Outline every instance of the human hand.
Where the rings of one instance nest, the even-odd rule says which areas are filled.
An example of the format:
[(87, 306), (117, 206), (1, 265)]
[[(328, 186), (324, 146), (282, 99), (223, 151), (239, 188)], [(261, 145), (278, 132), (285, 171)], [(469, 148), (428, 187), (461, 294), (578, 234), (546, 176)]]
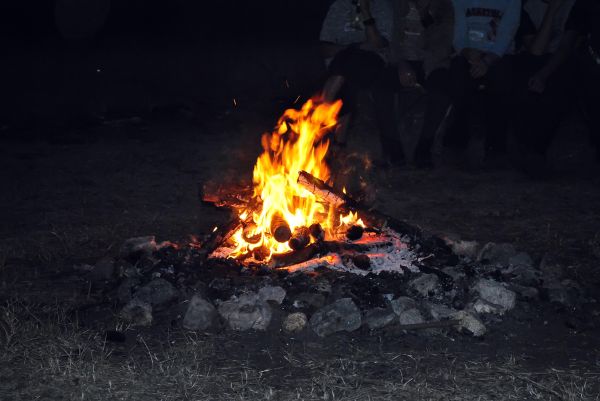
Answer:
[(480, 59), (471, 63), (470, 74), (474, 79), (478, 79), (486, 75), (488, 70), (488, 65), (481, 59)]
[(528, 83), (528, 89), (533, 92), (540, 94), (541, 94), (545, 91), (546, 83), (547, 79), (546, 78), (543, 74), (537, 73), (531, 77)]
[(417, 84), (416, 74), (412, 68), (408, 63), (402, 62), (399, 63), (397, 72), (400, 83), (403, 87), (415, 87)]

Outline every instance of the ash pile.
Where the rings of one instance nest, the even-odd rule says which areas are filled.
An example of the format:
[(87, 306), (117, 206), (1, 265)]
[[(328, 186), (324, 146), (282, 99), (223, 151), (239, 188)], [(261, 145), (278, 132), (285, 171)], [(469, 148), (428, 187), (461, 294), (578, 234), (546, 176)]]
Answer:
[(120, 327), (169, 325), (189, 330), (211, 333), (248, 330), (269, 331), (291, 336), (324, 337), (340, 332), (351, 332), (355, 335), (401, 335), (408, 332), (426, 335), (465, 335), (481, 337), (498, 325), (507, 317), (524, 311), (535, 318), (531, 308), (541, 302), (548, 302), (565, 307), (571, 307), (584, 298), (583, 290), (574, 282), (566, 279), (561, 267), (546, 260), (537, 266), (527, 254), (516, 250), (512, 245), (491, 243), (481, 246), (475, 242), (445, 239), (426, 235), (413, 228), (411, 233), (395, 233), (396, 238), (407, 246), (402, 251), (412, 256), (397, 265), (386, 261), (386, 269), (374, 264), (361, 267), (341, 259), (340, 265), (321, 263), (310, 269), (276, 269), (263, 265), (245, 265), (233, 259), (209, 258), (200, 243), (173, 244), (169, 242), (157, 243), (153, 237), (132, 238), (124, 243), (118, 258), (103, 258), (94, 265), (80, 266), (98, 298), (111, 304)]

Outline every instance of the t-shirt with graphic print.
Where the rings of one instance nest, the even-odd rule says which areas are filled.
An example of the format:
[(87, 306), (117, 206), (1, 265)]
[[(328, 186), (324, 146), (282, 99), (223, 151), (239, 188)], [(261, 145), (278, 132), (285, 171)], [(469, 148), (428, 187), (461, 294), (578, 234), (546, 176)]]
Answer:
[[(360, 6), (358, 0), (336, 0), (330, 7), (321, 29), (320, 36), (321, 41), (329, 42), (341, 45), (347, 45), (366, 42), (365, 29), (362, 16), (360, 14)], [(380, 34), (389, 41), (391, 37), (392, 27), (392, 9), (389, 0), (371, 0), (371, 13), (376, 23), (376, 27)], [(375, 51), (383, 56), (381, 51), (373, 49)]]
[(455, 50), (459, 52), (465, 48), (472, 48), (487, 52), (491, 52), (501, 57), (514, 51), (514, 38), (519, 26), (521, 4), (521, 0), (454, 0), (455, 16), (454, 43)]

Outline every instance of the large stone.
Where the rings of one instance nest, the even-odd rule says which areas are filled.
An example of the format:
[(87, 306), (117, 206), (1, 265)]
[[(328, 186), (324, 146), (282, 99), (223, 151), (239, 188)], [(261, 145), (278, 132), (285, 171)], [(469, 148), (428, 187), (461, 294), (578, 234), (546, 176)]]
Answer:
[(131, 238), (125, 241), (122, 246), (120, 251), (121, 257), (126, 258), (131, 258), (150, 257), (157, 249), (157, 245), (154, 236), (145, 236), (143, 237), (137, 237)]
[(499, 282), (489, 279), (479, 279), (473, 287), (473, 290), (479, 294), (480, 298), (490, 303), (500, 306), (505, 311), (513, 309), (516, 303), (516, 293), (506, 288)]
[(455, 310), (445, 305), (436, 303), (426, 303), (426, 307), (432, 319), (436, 321), (449, 318), (452, 314), (456, 312)]
[(534, 263), (533, 260), (529, 254), (525, 252), (520, 252), (515, 255), (509, 257), (509, 265), (514, 266), (529, 267), (533, 267)]
[(439, 279), (437, 275), (433, 274), (424, 274), (419, 277), (409, 282), (409, 286), (416, 291), (421, 295), (425, 297), (430, 296), (436, 293), (439, 289)]
[(243, 331), (252, 329), (257, 330), (266, 330), (271, 321), (272, 315), (272, 311), (269, 305), (260, 299), (257, 294), (253, 292), (249, 292), (238, 296), (233, 296), (228, 300), (221, 303), (218, 307), (218, 311), (231, 329), (238, 331)]
[(516, 256), (517, 252), (515, 248), (512, 244), (504, 243), (498, 244), (491, 242), (485, 245), (480, 251), (477, 259), (481, 262), (486, 262), (491, 264), (498, 265), (506, 266), (510, 265), (510, 259)]
[(444, 238), (445, 241), (456, 255), (470, 258), (471, 259), (475, 259), (479, 251), (480, 245), (477, 241), (468, 241), (457, 239)]
[(161, 278), (157, 278), (142, 287), (135, 293), (134, 298), (141, 300), (155, 306), (167, 304), (177, 299), (179, 294), (176, 288), (169, 282)]
[(288, 315), (284, 320), (282, 326), (284, 331), (290, 333), (296, 333), (302, 331), (305, 327), (308, 321), (307, 317), (304, 313), (300, 312), (296, 312)]
[(424, 322), (425, 320), (419, 310), (415, 308), (409, 309), (401, 313), (399, 317), (398, 317), (400, 324), (404, 325), (419, 324)]
[(482, 299), (477, 299), (473, 305), (473, 309), (476, 313), (481, 314), (496, 314), (500, 315), (504, 314), (505, 310), (500, 306), (496, 304), (491, 303)]
[(397, 298), (390, 301), (390, 305), (395, 314), (399, 316), (403, 312), (409, 309), (416, 308), (417, 304), (415, 300), (409, 297), (402, 296)]
[(395, 320), (397, 316), (392, 308), (374, 308), (366, 312), (364, 318), (364, 322), (371, 330), (382, 328), (386, 326)]
[(310, 325), (317, 334), (322, 337), (341, 331), (351, 332), (359, 328), (362, 322), (361, 313), (358, 308), (350, 298), (342, 298), (322, 308), (313, 315), (310, 320)]
[(486, 327), (477, 317), (470, 313), (463, 310), (459, 311), (452, 315), (452, 318), (458, 320), (458, 325), (457, 327), (459, 331), (466, 331), (471, 334), (475, 337), (483, 336), (486, 332)]
[(153, 318), (152, 313), (152, 306), (148, 303), (142, 301), (138, 299), (132, 299), (128, 304), (123, 307), (120, 314), (121, 318), (128, 322), (133, 326), (151, 326)]
[(285, 298), (286, 292), (282, 287), (278, 286), (266, 286), (261, 288), (258, 292), (258, 297), (264, 302), (268, 301), (272, 301), (278, 303), (276, 304), (281, 304)]
[(117, 298), (120, 303), (125, 304), (132, 300), (133, 298), (134, 289), (140, 284), (140, 280), (137, 278), (131, 278), (127, 277), (122, 280), (117, 289)]
[(293, 302), (293, 306), (298, 309), (305, 309), (310, 307), (317, 308), (321, 308), (325, 303), (325, 298), (322, 294), (305, 292), (299, 294)]
[(190, 330), (205, 330), (212, 326), (217, 315), (215, 307), (208, 301), (198, 295), (194, 295), (190, 301), (183, 320), (183, 327)]

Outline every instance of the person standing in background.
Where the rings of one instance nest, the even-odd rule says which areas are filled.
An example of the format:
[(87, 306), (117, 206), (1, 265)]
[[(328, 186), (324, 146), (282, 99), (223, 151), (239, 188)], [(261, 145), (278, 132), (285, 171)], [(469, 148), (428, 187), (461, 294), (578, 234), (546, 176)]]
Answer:
[[(454, 0), (455, 19), (453, 44), (456, 54), (452, 61), (450, 69), (450, 94), (455, 108), (460, 112), (466, 112), (471, 140), (483, 137), (485, 148), (485, 157), (489, 162), (505, 156), (507, 149), (506, 143), (508, 108), (512, 78), (512, 69), (510, 57), (505, 57), (514, 51), (514, 40), (519, 24), (521, 9), (521, 0)], [(482, 162), (476, 157), (470, 157), (471, 167), (477, 167)]]
[(342, 99), (343, 105), (339, 121), (339, 126), (334, 139), (338, 145), (343, 146), (346, 140), (345, 134), (351, 116), (356, 110), (356, 98), (359, 91), (371, 88), (381, 76), (388, 59), (388, 47), (391, 36), (392, 24), (392, 11), (389, 0), (336, 0), (331, 6), (323, 23), (320, 35), (322, 53), (328, 68), (328, 77), (324, 86), (323, 93), (324, 100), (333, 101), (338, 98)]

